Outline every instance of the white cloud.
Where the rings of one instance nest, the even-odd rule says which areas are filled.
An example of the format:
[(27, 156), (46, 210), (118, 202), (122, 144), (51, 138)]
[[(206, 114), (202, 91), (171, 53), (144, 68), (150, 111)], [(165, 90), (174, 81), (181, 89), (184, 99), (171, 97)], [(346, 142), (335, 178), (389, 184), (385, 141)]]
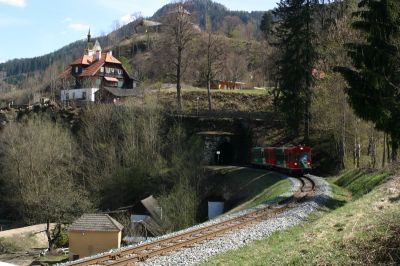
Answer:
[(69, 28), (76, 31), (86, 31), (88, 30), (90, 26), (86, 24), (78, 23), (72, 23), (68, 25)]
[(26, 6), (26, 0), (0, 0), (0, 3), (3, 4), (10, 5), (23, 8)]
[(120, 21), (121, 26), (124, 25), (125, 25), (135, 20), (137, 18), (133, 15), (131, 14), (127, 14), (129, 15), (126, 15), (120, 18), (119, 23)]

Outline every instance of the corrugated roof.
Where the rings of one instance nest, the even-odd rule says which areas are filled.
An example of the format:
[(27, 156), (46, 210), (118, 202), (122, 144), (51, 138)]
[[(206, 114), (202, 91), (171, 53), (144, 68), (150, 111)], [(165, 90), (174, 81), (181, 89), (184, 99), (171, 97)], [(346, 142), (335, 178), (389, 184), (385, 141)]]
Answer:
[(158, 222), (161, 223), (161, 208), (156, 199), (155, 199), (152, 195), (142, 200), (141, 201), (141, 202), (146, 209), (151, 215), (153, 219), (154, 219)]
[(123, 226), (113, 218), (106, 214), (84, 214), (70, 226), (69, 227), (69, 231), (121, 231), (123, 228)]

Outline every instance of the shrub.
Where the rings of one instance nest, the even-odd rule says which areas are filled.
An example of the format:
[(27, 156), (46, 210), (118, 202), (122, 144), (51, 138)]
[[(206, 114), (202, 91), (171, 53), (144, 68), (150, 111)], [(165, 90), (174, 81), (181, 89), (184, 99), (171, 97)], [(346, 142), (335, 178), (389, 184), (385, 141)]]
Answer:
[(58, 248), (67, 247), (69, 243), (68, 233), (67, 228), (58, 223), (52, 231), (52, 234), (53, 244), (55, 248)]

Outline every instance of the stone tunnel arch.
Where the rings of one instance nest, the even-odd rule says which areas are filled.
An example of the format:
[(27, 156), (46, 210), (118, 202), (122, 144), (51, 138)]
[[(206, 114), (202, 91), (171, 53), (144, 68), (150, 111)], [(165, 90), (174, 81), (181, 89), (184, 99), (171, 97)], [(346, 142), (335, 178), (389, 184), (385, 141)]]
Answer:
[(205, 132), (200, 132), (196, 134), (203, 137), (204, 143), (203, 157), (205, 162), (209, 164), (230, 164), (235, 163), (235, 158), (236, 150), (233, 139), (235, 135), (229, 132), (211, 131)]
[(233, 144), (229, 141), (225, 141), (220, 144), (219, 144), (215, 150), (214, 155), (214, 163), (218, 165), (229, 165), (234, 163), (234, 149)]

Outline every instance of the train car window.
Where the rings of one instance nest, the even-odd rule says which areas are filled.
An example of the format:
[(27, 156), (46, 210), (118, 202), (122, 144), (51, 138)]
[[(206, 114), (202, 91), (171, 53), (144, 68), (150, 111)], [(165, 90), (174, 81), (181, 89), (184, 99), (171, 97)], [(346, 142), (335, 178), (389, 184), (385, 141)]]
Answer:
[(309, 158), (309, 154), (305, 153), (300, 153), (297, 158), (302, 167), (308, 167)]

